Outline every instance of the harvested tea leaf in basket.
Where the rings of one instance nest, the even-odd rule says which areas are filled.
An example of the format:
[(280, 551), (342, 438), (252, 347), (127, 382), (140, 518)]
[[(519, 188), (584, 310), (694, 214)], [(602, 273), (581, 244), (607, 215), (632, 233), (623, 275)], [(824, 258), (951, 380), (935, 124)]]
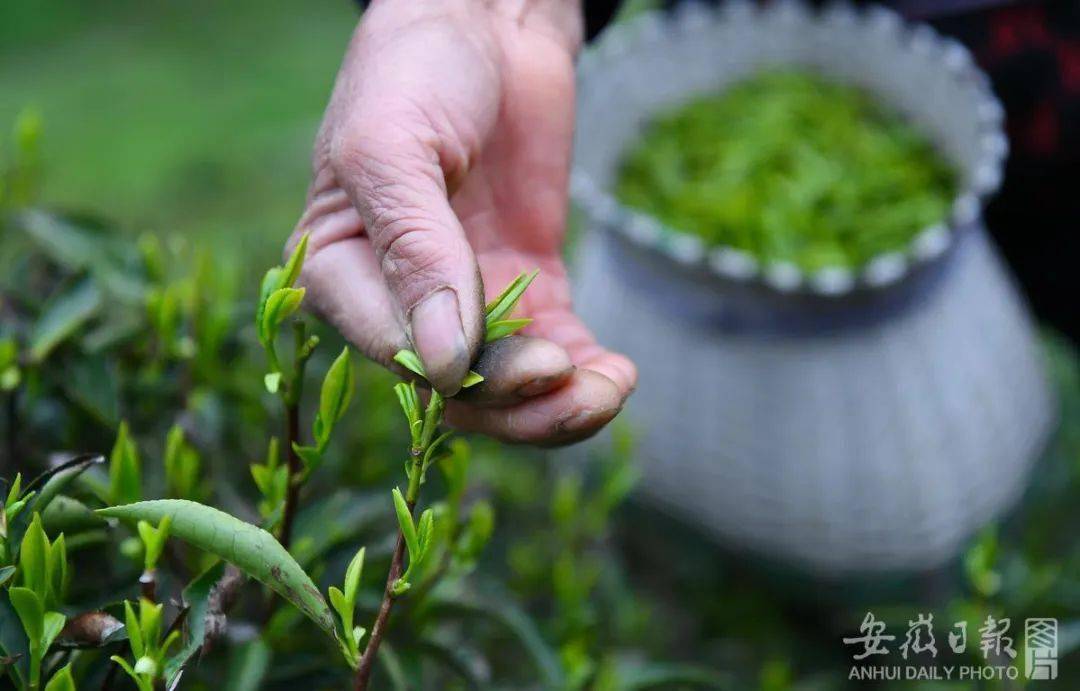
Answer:
[(879, 254), (903, 249), (918, 232), (945, 219), (956, 188), (956, 174), (918, 129), (856, 87), (836, 83), (805, 71), (770, 71), (757, 74), (718, 94), (704, 96), (657, 117), (647, 128), (639, 144), (627, 154), (616, 187), (622, 202), (654, 216), (673, 229), (694, 234), (714, 246), (728, 246), (747, 251), (766, 263), (786, 261), (810, 272), (825, 267), (859, 267)]

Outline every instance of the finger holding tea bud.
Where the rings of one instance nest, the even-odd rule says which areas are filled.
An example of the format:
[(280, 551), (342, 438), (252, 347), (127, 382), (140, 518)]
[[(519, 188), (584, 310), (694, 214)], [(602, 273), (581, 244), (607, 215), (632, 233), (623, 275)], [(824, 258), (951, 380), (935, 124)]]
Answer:
[(566, 384), (574, 373), (575, 368), (565, 350), (554, 343), (544, 339), (518, 335), (513, 335), (485, 345), (473, 366), (474, 370), (485, 379), (477, 385), (463, 390), (454, 398), (477, 406), (492, 407), (505, 407), (518, 404), (527, 399), (545, 394)]

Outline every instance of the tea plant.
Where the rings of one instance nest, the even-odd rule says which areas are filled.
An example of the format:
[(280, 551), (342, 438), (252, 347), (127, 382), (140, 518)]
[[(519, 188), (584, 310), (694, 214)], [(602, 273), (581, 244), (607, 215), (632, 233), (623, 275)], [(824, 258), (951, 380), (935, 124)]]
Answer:
[[(445, 400), (433, 390), (424, 404), (415, 381), (393, 387), (409, 428), (404, 492), (396, 487), (387, 495), (386, 508), (398, 524), (381, 601), (368, 632), (358, 621), (366, 548), (356, 550), (340, 586), (330, 586), (326, 597), (290, 551), (307, 484), (323, 463), (336, 428), (346, 415), (355, 389), (355, 370), (347, 348), (325, 369), (308, 438), (300, 427), (306, 369), (320, 342), (298, 313), (305, 291), (297, 286), (308, 242), (304, 237), (285, 265), (268, 270), (261, 284), (254, 326), (270, 367), (262, 378), (264, 389), (281, 401), (284, 447), (271, 436), (264, 461), (249, 466), (258, 495), (258, 525), (194, 500), (210, 493), (201, 478), (202, 458), (178, 423), (165, 434), (160, 467), (148, 470), (128, 422), (120, 419), (105, 473), (99, 472), (103, 457), (78, 457), (47, 472), (26, 487), (18, 475), (10, 484), (2, 518), (1, 577), (20, 630), (13, 631), (10, 616), (2, 620), (7, 674), (19, 688), (64, 688), (74, 676), (101, 677), (106, 688), (114, 683), (118, 668), (140, 689), (175, 688), (196, 657), (222, 636), (221, 624), (251, 578), (297, 609), (282, 609), (269, 600), (256, 606), (267, 625), (255, 650), (269, 651), (296, 610), (320, 628), (355, 673), (354, 688), (368, 688), (377, 659), (387, 660), (388, 675), (395, 675), (393, 659), (382, 654), (393, 605), (404, 598), (424, 599), (449, 577), (464, 576), (492, 532), (491, 506), (481, 502), (465, 511), (468, 450), (440, 430)], [(78, 613), (74, 621), (105, 616), (109, 634), (76, 643), (69, 635), (60, 649), (55, 646), (69, 618), (59, 610), (69, 574), (65, 532), (50, 541), (42, 522), (60, 505), (77, 517), (55, 516), (57, 525), (70, 525), (85, 540), (88, 528), (120, 537), (120, 550), (141, 565), (137, 599), (124, 599), (116, 618), (104, 611)], [(189, 281), (168, 279), (159, 243), (143, 239), (139, 247), (149, 280), (158, 284), (145, 292), (146, 315), (153, 328), (143, 353), (142, 377), (157, 377), (166, 369), (180, 370), (190, 388), (219, 369), (210, 361), (199, 364), (199, 350), (221, 348), (225, 339), (198, 342), (199, 319), (205, 315)], [(5, 340), (5, 366), (12, 389), (18, 389), (24, 372), (35, 378), (46, 373), (36, 365), (71, 338), (96, 312), (72, 310), (65, 295), (58, 317), (46, 305), (42, 319), (55, 322), (56, 336), (24, 365), (16, 339)], [(487, 342), (511, 335), (529, 322), (509, 316), (536, 273), (520, 276), (487, 308)], [(433, 467), (443, 467), (447, 497), (417, 514), (421, 489)], [(170, 592), (176, 592), (176, 574), (161, 571), (166, 556), (177, 570), (195, 573), (183, 591), (181, 608), (168, 617)], [(118, 647), (108, 658), (116, 667), (96, 663), (89, 672), (60, 662), (82, 660), (84, 651)], [(56, 219), (34, 216), (28, 219), (69, 242), (75, 232)], [(402, 351), (395, 359), (421, 378), (425, 372), (412, 351)], [(148, 474), (161, 476), (165, 499), (146, 499)], [(279, 332), (292, 330), (292, 348), (279, 348)], [(197, 550), (184, 553), (170, 547), (173, 538)], [(99, 290), (91, 269), (83, 290)], [(483, 379), (471, 372), (463, 385), (473, 386)], [(303, 556), (307, 545), (294, 547)]]
[[(227, 679), (228, 688), (264, 687), (280, 671), (335, 686), (376, 684), (443, 686), (455, 678), (473, 686), (497, 673), (526, 684), (531, 674), (558, 688), (563, 672), (535, 623), (508, 597), (471, 583), (495, 524), (493, 503), (469, 486), (470, 447), (440, 431), (444, 401), (436, 392), (427, 397), (414, 381), (393, 386), (376, 369), (361, 378), (347, 348), (334, 358), (323, 358), (318, 330), (298, 315), (304, 290), (296, 285), (307, 247), (303, 240), (286, 263), (266, 273), (254, 304), (239, 303), (235, 266), (179, 239), (144, 234), (133, 244), (98, 219), (35, 210), (22, 192), (3, 196), (0, 289), (0, 396), (4, 475), (9, 479), (0, 520), (0, 675), (15, 688), (114, 688), (129, 682), (140, 688), (173, 688), (204, 679)], [(487, 309), (487, 341), (510, 336), (529, 322), (511, 314), (535, 274), (519, 276)], [(30, 195), (34, 139), (20, 123), (20, 152), (2, 176)], [(383, 414), (395, 397), (407, 423), (404, 446), (391, 445), (398, 423)], [(395, 484), (387, 460), (394, 446), (405, 456), (405, 475)], [(420, 380), (424, 372), (416, 355), (404, 350), (396, 360)], [(252, 345), (262, 348), (268, 366), (261, 372)], [(12, 468), (41, 469), (28, 482)], [(109, 450), (104, 454), (59, 452), (71, 448)], [(441, 496), (422, 497), (433, 478)], [(342, 480), (353, 487), (391, 486), (373, 491), (340, 488)], [(462, 621), (480, 626), (465, 639)], [(354, 413), (356, 388), (365, 410)], [(254, 329), (239, 327), (253, 311)]]
[(957, 186), (956, 175), (919, 130), (876, 102), (871, 95), (807, 72), (764, 72), (737, 83), (720, 94), (704, 96), (657, 117), (625, 159), (617, 184), (617, 194), (624, 202), (653, 215), (672, 228), (697, 235), (711, 245), (729, 246), (748, 252), (764, 262), (790, 262), (808, 271), (830, 266), (859, 267), (878, 254), (904, 249), (917, 233), (945, 219)]

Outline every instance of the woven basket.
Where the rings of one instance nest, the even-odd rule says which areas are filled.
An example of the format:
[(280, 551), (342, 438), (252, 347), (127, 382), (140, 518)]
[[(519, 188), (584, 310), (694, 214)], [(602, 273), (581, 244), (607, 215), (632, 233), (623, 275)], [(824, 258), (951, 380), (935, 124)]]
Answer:
[[(888, 10), (835, 5), (819, 14), (797, 3), (776, 3), (763, 10), (746, 3), (728, 3), (715, 10), (694, 5), (672, 16), (652, 13), (611, 29), (581, 61), (573, 197), (590, 225), (576, 261), (577, 305), (604, 345), (629, 354), (640, 366), (640, 384), (625, 413), (640, 431), (644, 496), (703, 526), (725, 543), (828, 576), (929, 570), (955, 555), (966, 539), (1016, 501), (1052, 425), (1053, 410), (1028, 312), (980, 223), (983, 200), (997, 189), (1008, 145), (1000, 127), (1004, 113), (965, 48), (921, 25), (909, 26)], [(949, 222), (922, 231), (906, 250), (876, 257), (858, 270), (829, 269), (808, 276), (791, 264), (764, 265), (735, 248), (705, 248), (700, 241), (618, 204), (610, 194), (621, 158), (653, 114), (703, 92), (713, 92), (761, 67), (799, 64), (867, 89), (918, 124), (962, 174)]]

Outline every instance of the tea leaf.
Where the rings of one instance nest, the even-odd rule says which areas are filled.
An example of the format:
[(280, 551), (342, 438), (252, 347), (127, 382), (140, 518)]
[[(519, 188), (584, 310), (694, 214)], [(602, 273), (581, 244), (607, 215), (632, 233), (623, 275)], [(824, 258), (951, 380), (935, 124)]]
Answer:
[(333, 635), (334, 629), (333, 619), (327, 603), (308, 576), (292, 557), (270, 533), (214, 508), (186, 500), (157, 500), (100, 509), (99, 514), (131, 521), (144, 520), (157, 523), (167, 515), (172, 517), (172, 535), (229, 562), (253, 578), (263, 583), (294, 605), (325, 631)]
[(531, 272), (519, 274), (496, 299), (489, 303), (485, 308), (487, 325), (503, 320), (510, 315), (523, 294), (539, 273), (539, 268)]
[(69, 663), (52, 676), (48, 683), (45, 687), (44, 691), (77, 691), (71, 671), (71, 663)]
[(365, 548), (360, 548), (349, 564), (347, 568), (344, 580), (344, 594), (348, 602), (353, 603), (355, 602), (360, 580), (362, 573), (365, 554)]
[(484, 381), (484, 377), (475, 371), (470, 370), (462, 381), (461, 385), (463, 388), (468, 388), (476, 385)]
[(187, 638), (182, 648), (166, 661), (164, 673), (170, 687), (177, 681), (177, 676), (188, 662), (202, 648), (206, 632), (206, 619), (208, 611), (211, 591), (221, 579), (225, 568), (225, 561), (218, 561), (193, 580), (184, 588), (182, 597), (184, 605), (188, 607), (186, 619)]
[(63, 614), (59, 612), (50, 611), (44, 613), (42, 635), (39, 647), (42, 653), (45, 653), (59, 635), (63, 628), (66, 618)]
[(144, 640), (141, 623), (137, 617), (129, 601), (124, 601), (125, 621), (125, 627), (132, 653), (137, 658), (141, 657), (145, 651), (146, 640)]
[(323, 460), (318, 448), (310, 446), (302, 446), (294, 442), (293, 449), (303, 462), (306, 470), (310, 473), (319, 467)]
[(349, 405), (355, 386), (354, 371), (347, 346), (331, 365), (325, 376), (320, 393), (320, 400), (315, 435), (320, 447), (325, 447), (335, 423), (343, 416)]
[(103, 527), (105, 521), (92, 510), (80, 501), (65, 495), (59, 495), (51, 501), (42, 514), (42, 521), (47, 533), (60, 533), (77, 534), (95, 528)]
[(40, 597), (44, 598), (48, 590), (48, 562), (49, 542), (41, 524), (40, 514), (35, 513), (30, 526), (22, 540), (19, 556), (19, 564), (21, 572), (23, 585), (31, 590)]
[(17, 613), (29, 640), (32, 648), (37, 648), (44, 634), (44, 607), (42, 601), (34, 591), (25, 587), (11, 587), (8, 592), (11, 603)]
[(126, 421), (122, 421), (120, 425), (115, 443), (110, 456), (110, 498), (113, 503), (119, 504), (136, 502), (140, 500), (142, 495), (141, 482), (141, 465), (134, 442), (130, 437), (129, 428)]
[(280, 288), (293, 286), (301, 273), (307, 250), (309, 238), (309, 234), (304, 232), (301, 239), (284, 266), (280, 275), (278, 287)]
[(405, 349), (401, 349), (394, 355), (393, 360), (410, 371), (426, 379), (426, 373), (419, 357), (415, 352)]
[(91, 279), (87, 278), (72, 288), (49, 301), (43, 313), (34, 326), (29, 339), (29, 351), (31, 360), (36, 363), (42, 362), (52, 350), (72, 334), (98, 312), (102, 302), (102, 293)]
[(532, 318), (524, 318), (522, 319), (502, 320), (489, 323), (486, 328), (485, 342), (489, 343), (511, 335), (533, 322)]
[(0, 649), (7, 658), (14, 660), (7, 669), (14, 673), (14, 677), (24, 686), (29, 673), (29, 642), (16, 610), (8, 599), (0, 595)]
[(862, 89), (827, 79), (808, 71), (788, 70), (757, 73), (717, 94), (706, 94), (656, 117), (623, 162), (615, 189), (620, 200), (663, 221), (668, 227), (697, 236), (710, 246), (729, 246), (753, 255), (764, 263), (789, 262), (808, 272), (830, 267), (858, 267), (881, 253), (902, 250), (917, 233), (945, 218), (956, 188), (956, 174), (928, 140), (898, 113), (889, 110)]
[(394, 507), (401, 530), (408, 549), (410, 561), (417, 559), (420, 552), (418, 538), (409, 507), (403, 496), (398, 488), (394, 488), (392, 492)]
[(270, 343), (276, 335), (279, 328), (284, 321), (298, 310), (305, 294), (305, 288), (279, 288), (271, 293), (266, 301), (259, 325), (259, 333), (262, 343)]

